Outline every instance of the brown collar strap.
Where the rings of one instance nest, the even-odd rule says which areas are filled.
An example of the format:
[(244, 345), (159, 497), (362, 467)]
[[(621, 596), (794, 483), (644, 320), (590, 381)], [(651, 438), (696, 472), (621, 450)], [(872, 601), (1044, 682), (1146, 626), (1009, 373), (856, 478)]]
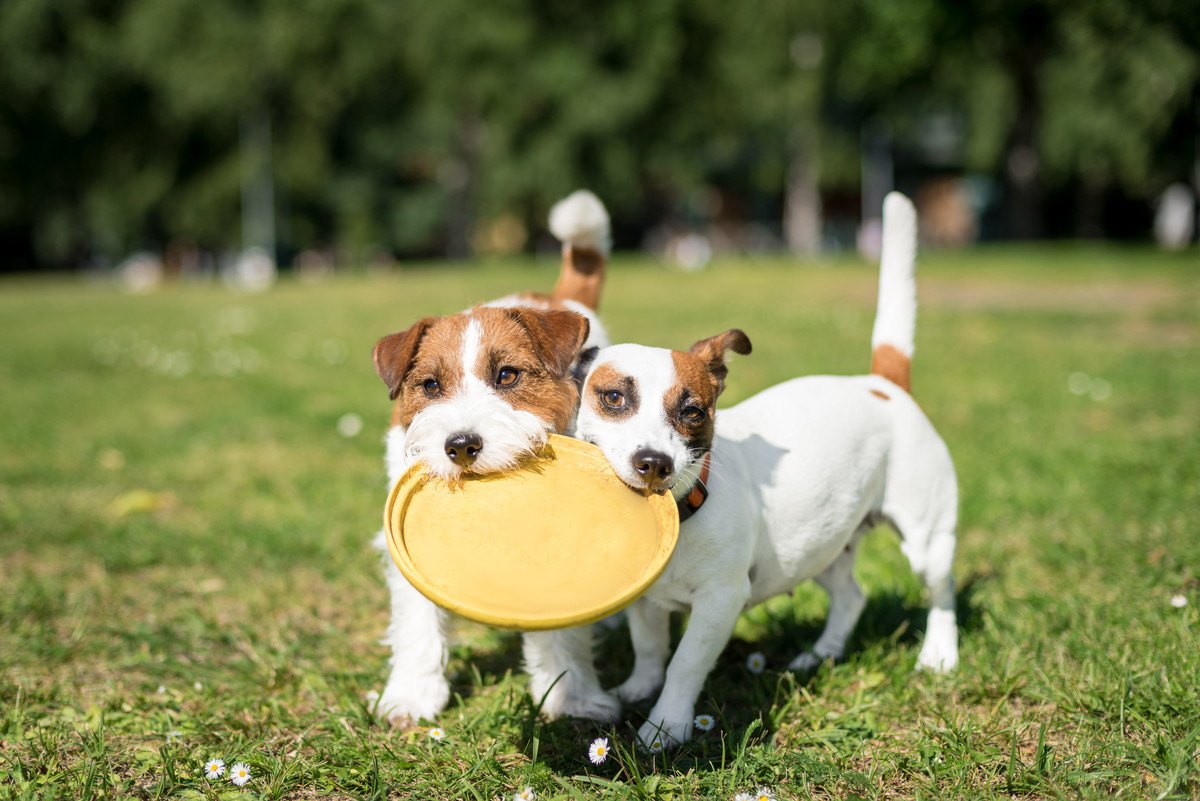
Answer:
[(680, 522), (687, 520), (698, 511), (708, 498), (707, 482), (709, 477), (711, 457), (711, 450), (705, 454), (698, 480), (689, 492), (683, 499), (677, 500), (678, 514)]

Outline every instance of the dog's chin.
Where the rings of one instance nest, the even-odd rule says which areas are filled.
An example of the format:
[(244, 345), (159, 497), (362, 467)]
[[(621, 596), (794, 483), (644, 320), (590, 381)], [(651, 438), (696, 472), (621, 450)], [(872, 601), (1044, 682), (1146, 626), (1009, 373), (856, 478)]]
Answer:
[(415, 454), (415, 460), (423, 465), (427, 474), (451, 484), (460, 484), (465, 480), (504, 472), (518, 468), (537, 458), (540, 447), (532, 442), (527, 448), (490, 456), (487, 460), (481, 459), (467, 469), (445, 458), (428, 459)]
[(618, 473), (618, 478), (629, 488), (633, 491), (646, 497), (667, 495), (671, 493), (676, 482), (673, 480), (668, 484), (661, 484), (652, 488), (641, 480), (632, 480), (628, 477)]

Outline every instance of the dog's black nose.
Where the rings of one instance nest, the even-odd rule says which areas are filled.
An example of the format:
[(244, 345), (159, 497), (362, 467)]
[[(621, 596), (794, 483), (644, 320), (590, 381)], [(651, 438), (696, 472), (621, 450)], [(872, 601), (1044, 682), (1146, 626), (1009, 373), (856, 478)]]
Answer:
[(482, 437), (473, 432), (457, 432), (448, 437), (445, 443), (445, 452), (450, 460), (461, 467), (466, 468), (471, 466), (476, 460), (483, 447)]
[(667, 479), (673, 473), (673, 460), (664, 453), (648, 449), (643, 449), (635, 453), (632, 458), (632, 464), (636, 472), (645, 479), (648, 487), (655, 488)]

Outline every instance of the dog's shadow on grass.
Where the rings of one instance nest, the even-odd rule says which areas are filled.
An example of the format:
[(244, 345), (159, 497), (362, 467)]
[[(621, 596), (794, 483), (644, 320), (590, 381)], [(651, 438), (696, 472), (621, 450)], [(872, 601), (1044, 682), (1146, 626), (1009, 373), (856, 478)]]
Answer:
[[(536, 714), (537, 699), (525, 697), (520, 738), (522, 750), (561, 775), (577, 775), (586, 769), (599, 777), (614, 777), (617, 763), (642, 773), (716, 770), (739, 758), (743, 745), (767, 741), (773, 736), (777, 721), (801, 688), (818, 693), (824, 684), (840, 681), (836, 672), (851, 668), (862, 659), (873, 663), (882, 652), (910, 651), (913, 659), (926, 625), (928, 605), (900, 589), (872, 590), (843, 664), (806, 674), (785, 672), (784, 668), (795, 656), (813, 644), (824, 626), (824, 615), (800, 618), (790, 612), (758, 613), (753, 623), (760, 633), (754, 643), (734, 637), (724, 650), (697, 705), (697, 713), (711, 714), (718, 722), (712, 733), (696, 732), (694, 739), (674, 753), (652, 755), (635, 749), (636, 733), (651, 708), (649, 703), (625, 707), (625, 720), (607, 726), (579, 719), (545, 720)], [(517, 632), (492, 632), (482, 650), (467, 642), (456, 647), (455, 658), (463, 663), (453, 682), (453, 691), (465, 700), (522, 668), (521, 637)], [(597, 626), (596, 662), (602, 685), (611, 688), (622, 682), (632, 668), (633, 658), (627, 625)], [(959, 630), (967, 632), (977, 629), (981, 620), (974, 598), (993, 576), (974, 573), (960, 584), (955, 596)], [(596, 768), (586, 762), (588, 744), (596, 737), (609, 737), (616, 756), (612, 762)], [(762, 651), (769, 666), (764, 675), (754, 675), (746, 668), (747, 656)], [(673, 616), (673, 645), (677, 645), (683, 629), (682, 617)], [(818, 776), (824, 769), (815, 760), (810, 772)]]
[[(757, 622), (763, 633), (755, 643), (734, 638), (725, 649), (703, 692), (696, 712), (710, 714), (717, 720), (712, 733), (696, 732), (693, 740), (672, 754), (649, 754), (635, 749), (637, 727), (645, 721), (650, 703), (625, 708), (625, 720), (608, 727), (580, 720), (535, 721), (531, 715), (522, 737), (525, 753), (532, 753), (536, 737), (539, 760), (561, 775), (576, 775), (585, 767), (598, 776), (611, 777), (616, 773), (612, 764), (593, 769), (584, 761), (589, 740), (602, 736), (618, 739), (614, 749), (627, 774), (631, 769), (642, 774), (657, 772), (681, 773), (719, 769), (741, 757), (744, 745), (768, 741), (773, 736), (776, 722), (796, 696), (799, 687), (817, 693), (825, 682), (835, 684), (842, 679), (836, 672), (851, 668), (861, 659), (873, 662), (882, 651), (909, 650), (914, 661), (927, 619), (929, 606), (898, 590), (871, 592), (865, 611), (848, 646), (845, 663), (806, 674), (785, 672), (784, 666), (815, 641), (824, 625), (824, 617), (797, 620), (794, 615), (776, 614)], [(597, 666), (604, 686), (613, 687), (627, 676), (633, 661), (628, 630), (624, 625), (597, 633)], [(956, 593), (956, 609), (960, 631), (973, 631), (982, 623), (974, 598), (993, 576), (974, 574), (961, 583)], [(762, 675), (754, 675), (746, 668), (747, 657), (756, 651), (764, 653), (770, 668)], [(842, 720), (843, 736), (860, 736), (867, 740), (874, 734), (866, 729), (856, 734), (852, 724)], [(816, 778), (828, 770), (815, 758), (806, 770)], [(673, 620), (673, 641), (676, 646), (682, 631), (682, 620)], [(511, 647), (519, 655), (519, 641)]]
[[(858, 654), (872, 650), (880, 646), (895, 648), (899, 646), (911, 648), (919, 644), (925, 631), (929, 611), (928, 600), (914, 599), (912, 595), (898, 588), (868, 591), (866, 607), (846, 648), (847, 658), (852, 659)], [(761, 617), (756, 621), (763, 632), (758, 642), (752, 645), (743, 643), (747, 654), (755, 650), (765, 652), (771, 665), (782, 666), (816, 641), (825, 625), (825, 615), (799, 621), (792, 615), (775, 614)], [(973, 573), (956, 587), (955, 601), (957, 624), (960, 632), (974, 631), (981, 623), (975, 598), (981, 589), (994, 579), (994, 574)], [(727, 652), (738, 642), (734, 640)]]

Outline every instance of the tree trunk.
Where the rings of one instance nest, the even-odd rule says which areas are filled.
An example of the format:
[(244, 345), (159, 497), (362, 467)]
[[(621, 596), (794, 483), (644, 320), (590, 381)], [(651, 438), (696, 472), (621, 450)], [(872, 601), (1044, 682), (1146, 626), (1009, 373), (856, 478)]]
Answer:
[(1103, 178), (1085, 171), (1080, 177), (1077, 198), (1077, 214), (1075, 230), (1075, 237), (1082, 239), (1102, 239), (1104, 235), (1104, 205), (1106, 184)]
[(274, 262), (276, 258), (275, 209), (272, 159), (272, 139), (270, 118), (265, 107), (261, 106), (255, 110), (245, 112), (241, 115), (239, 156), (240, 162), (242, 231), (242, 249), (260, 248), (268, 254)]
[(817, 152), (815, 131), (797, 137), (797, 143), (793, 150), (786, 183), (783, 227), (787, 247), (795, 254), (807, 256), (816, 254), (821, 250), (822, 218), (821, 199), (819, 189), (819, 159)]
[(1017, 105), (1017, 115), (1008, 138), (1005, 168), (1006, 187), (1005, 202), (1009, 238), (1024, 240), (1037, 239), (1044, 237), (1043, 212), (1044, 197), (1043, 174), (1039, 146), (1041, 115), (1041, 103), (1038, 78), (1042, 61), (1042, 47), (1037, 43), (1030, 43), (1023, 46), (1018, 46), (1008, 59), (1010, 73), (1014, 79)]
[(472, 237), (476, 216), (476, 197), (482, 137), (482, 125), (474, 114), (467, 114), (461, 119), (457, 138), (458, 156), (444, 168), (443, 181), (449, 191), (449, 202), (445, 253), (448, 259), (462, 259), (470, 257), (473, 252)]

